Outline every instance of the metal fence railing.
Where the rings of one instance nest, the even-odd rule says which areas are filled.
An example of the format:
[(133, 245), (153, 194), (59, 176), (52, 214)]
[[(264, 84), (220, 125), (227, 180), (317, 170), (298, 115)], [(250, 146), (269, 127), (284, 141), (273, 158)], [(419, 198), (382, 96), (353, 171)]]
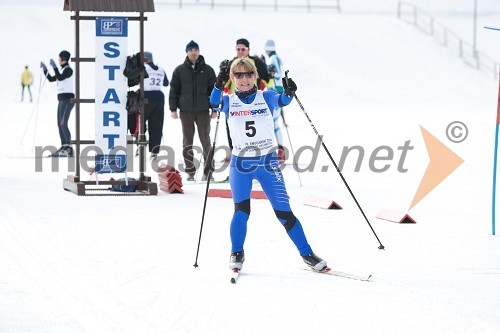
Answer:
[(497, 80), (500, 66), (499, 63), (491, 59), (482, 52), (475, 50), (472, 44), (466, 41), (455, 33), (439, 22), (435, 20), (432, 16), (411, 3), (399, 1), (397, 13), (399, 19), (411, 24), (424, 33), (430, 36), (441, 45), (449, 48), (455, 51), (458, 56), (468, 65), (491, 76)]
[(338, 12), (341, 12), (340, 0), (158, 0), (154, 3), (165, 5), (174, 5), (180, 8), (191, 6), (200, 6), (209, 7), (210, 9), (214, 9), (218, 7), (239, 7), (244, 10), (256, 8), (257, 9), (270, 9), (276, 11), (283, 9), (306, 10), (310, 12), (313, 10), (334, 10)]

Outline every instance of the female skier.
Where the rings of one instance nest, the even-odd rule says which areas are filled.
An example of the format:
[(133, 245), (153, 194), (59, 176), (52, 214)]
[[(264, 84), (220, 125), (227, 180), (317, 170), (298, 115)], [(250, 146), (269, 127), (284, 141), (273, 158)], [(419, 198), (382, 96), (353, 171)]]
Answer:
[(280, 94), (273, 91), (261, 91), (256, 88), (257, 70), (254, 64), (245, 58), (233, 60), (229, 73), (227, 67), (222, 66), (211, 95), (210, 102), (215, 109), (219, 107), (223, 86), (230, 78), (236, 85), (235, 93), (230, 95), (224, 95), (222, 99), (221, 111), (226, 115), (233, 144), (229, 177), (235, 209), (230, 228), (230, 234), (232, 245), (229, 267), (233, 270), (240, 271), (245, 258), (244, 251), (244, 244), (250, 211), (250, 198), (253, 178), (258, 180), (271, 204), (279, 221), (281, 222), (306, 264), (314, 270), (319, 272), (329, 270), (325, 261), (314, 254), (306, 238), (301, 224), (291, 211), (282, 173), (279, 167), (276, 151), (273, 117), (273, 110), (289, 104), (292, 100), (297, 87), (291, 79), (283, 79), (284, 92)]

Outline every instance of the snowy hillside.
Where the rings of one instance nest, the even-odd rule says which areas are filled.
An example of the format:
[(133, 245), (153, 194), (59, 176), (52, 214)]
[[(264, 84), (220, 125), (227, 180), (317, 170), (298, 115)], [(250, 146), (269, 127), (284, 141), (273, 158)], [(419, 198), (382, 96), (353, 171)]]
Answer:
[[(272, 38), (298, 87), (297, 94), (337, 162), (344, 147), (362, 146), (366, 153), (357, 173), (355, 153), (346, 159), (343, 173), (385, 247), (383, 252), (322, 149), (314, 172), (301, 173), (302, 188), (292, 168), (284, 171), (293, 210), (302, 223), (314, 251), (337, 270), (373, 275), (372, 282), (362, 282), (308, 272), (266, 200), (252, 200), (244, 270), (237, 285), (229, 284), (229, 224), (233, 210), (232, 200), (209, 198), (197, 270), (193, 268), (205, 190), (205, 185), (184, 185), (185, 195), (160, 194), (153, 197), (80, 197), (62, 190), (62, 179), (71, 174), (62, 160), (59, 172), (50, 172), (51, 159), (43, 159), (44, 172), (36, 172), (32, 146), (58, 145), (56, 84), (46, 83), (40, 91), (39, 62), (55, 58), (62, 48), (74, 53), (74, 23), (62, 9), (63, 1), (0, 0), (0, 41), (4, 78), (0, 91), (3, 100), (0, 163), (0, 332), (231, 332), (296, 332), (328, 330), (340, 332), (499, 332), (500, 283), (499, 236), (491, 236), (491, 192), (494, 136), (498, 82), (470, 68), (416, 29), (396, 18), (396, 1), (343, 0), (343, 13), (266, 12), (262, 10), (183, 8), (156, 3), (156, 12), (147, 14), (146, 47), (171, 78), (172, 70), (185, 59), (184, 45), (194, 39), (207, 63), (216, 69), (221, 60), (233, 57), (236, 38), (248, 38), (252, 54), (263, 54), (265, 41)], [(374, 218), (383, 207), (406, 213), (429, 161), (419, 125), (466, 161), (409, 212), (418, 224), (402, 225)], [(465, 35), (471, 18), (465, 15), (471, 1), (413, 1)], [(285, 111), (294, 148), (315, 144), (315, 134), (295, 101)], [(26, 64), (35, 72), (34, 99), (39, 101), (39, 112), (33, 112), (33, 104), (20, 102), (19, 76)], [(176, 161), (181, 164), (181, 123), (166, 116), (163, 141), (177, 152)], [(388, 146), (396, 153), (391, 161), (377, 161), (375, 166), (391, 165), (387, 172), (372, 172), (369, 163), (369, 155), (380, 146)], [(498, 23), (500, 16), (496, 1), (481, 1), (479, 26)], [(500, 35), (478, 29), (479, 48), (495, 58)], [(462, 144), (447, 140), (446, 127), (455, 120), (468, 126), (469, 136)], [(341, 204), (343, 211), (323, 210), (302, 204), (308, 196), (327, 197)], [(82, 56), (94, 56), (93, 24), (82, 23)], [(82, 138), (93, 139), (94, 109), (87, 105), (82, 108)], [(94, 90), (93, 65), (85, 64), (82, 79), (82, 97), (92, 98)], [(408, 140), (414, 148), (403, 162), (407, 172), (397, 171), (400, 154), (397, 149)], [(138, 52), (138, 27), (130, 22), (129, 53)], [(220, 125), (218, 144), (226, 144), (224, 124)], [(148, 158), (147, 173), (157, 180)], [(227, 171), (215, 175), (216, 180), (225, 178)], [(305, 154), (300, 163), (309, 162)], [(212, 187), (227, 188), (224, 183)]]

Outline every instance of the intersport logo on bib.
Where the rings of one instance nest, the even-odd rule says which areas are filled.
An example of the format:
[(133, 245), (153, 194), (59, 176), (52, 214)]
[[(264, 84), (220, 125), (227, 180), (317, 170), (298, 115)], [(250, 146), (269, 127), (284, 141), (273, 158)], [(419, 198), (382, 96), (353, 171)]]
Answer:
[(230, 116), (249, 116), (265, 114), (267, 113), (267, 108), (263, 108), (265, 109), (250, 110), (236, 111), (232, 111), (230, 112)]

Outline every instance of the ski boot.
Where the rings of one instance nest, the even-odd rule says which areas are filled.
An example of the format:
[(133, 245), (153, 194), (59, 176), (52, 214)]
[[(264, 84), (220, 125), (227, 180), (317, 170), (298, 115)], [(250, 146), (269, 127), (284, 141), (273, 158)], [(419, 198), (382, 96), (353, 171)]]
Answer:
[(74, 152), (72, 147), (68, 145), (64, 145), (58, 149), (54, 154), (50, 155), (52, 157), (72, 157), (74, 156)]
[(232, 252), (230, 256), (230, 261), (229, 266), (231, 270), (236, 270), (234, 269), (241, 270), (242, 268), (242, 266), (245, 259), (244, 252)]
[(302, 257), (305, 263), (312, 269), (317, 272), (321, 272), (326, 269), (328, 268), (327, 265), (326, 261), (322, 259), (313, 253), (310, 254)]

